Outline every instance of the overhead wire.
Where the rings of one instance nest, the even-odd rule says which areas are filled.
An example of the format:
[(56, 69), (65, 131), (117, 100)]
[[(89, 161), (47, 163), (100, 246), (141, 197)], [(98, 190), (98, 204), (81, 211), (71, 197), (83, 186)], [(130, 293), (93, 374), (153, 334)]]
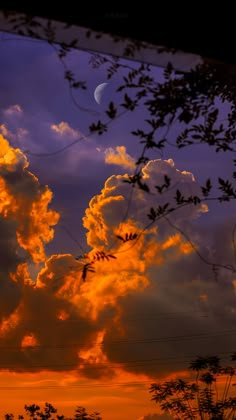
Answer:
[[(162, 343), (184, 341), (192, 340), (197, 339), (197, 340), (206, 339), (211, 339), (215, 337), (223, 337), (229, 335), (236, 335), (236, 329), (231, 329), (227, 330), (210, 332), (206, 332), (195, 334), (174, 335), (170, 336), (165, 336), (153, 338), (154, 337), (129, 339), (113, 340), (106, 340), (99, 342), (99, 343), (95, 341), (90, 343), (91, 346), (103, 346), (107, 345), (128, 344), (143, 344)], [(62, 345), (33, 345), (28, 347), (34, 349), (41, 348), (62, 349), (69, 348), (73, 348), (85, 344), (81, 341), (73, 343)], [(0, 350), (22, 350), (22, 346), (0, 346)]]

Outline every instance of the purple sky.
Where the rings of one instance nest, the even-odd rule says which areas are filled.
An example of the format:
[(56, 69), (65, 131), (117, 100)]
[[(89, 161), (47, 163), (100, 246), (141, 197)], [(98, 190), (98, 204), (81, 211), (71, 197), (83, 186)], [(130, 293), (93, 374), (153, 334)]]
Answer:
[[(31, 40), (8, 34), (1, 34), (1, 95), (0, 102), (2, 123), (7, 125), (8, 130), (15, 134), (20, 127), (28, 132), (12, 140), (12, 144), (34, 153), (49, 153), (59, 150), (75, 139), (69, 135), (62, 137), (55, 135), (50, 128), (52, 124), (58, 124), (63, 121), (80, 133), (87, 135), (89, 124), (96, 119), (92, 112), (83, 112), (74, 105), (71, 99), (67, 83), (63, 76), (63, 68), (52, 48), (44, 42)], [(41, 182), (49, 184), (54, 193), (54, 204), (59, 210), (64, 209), (64, 222), (74, 233), (80, 242), (84, 242), (81, 226), (81, 219), (90, 199), (99, 191), (110, 174), (123, 174), (125, 170), (117, 166), (104, 164), (104, 149), (124, 145), (131, 156), (137, 158), (141, 149), (136, 138), (129, 133), (137, 127), (137, 122), (142, 128), (142, 121), (145, 117), (143, 108), (134, 113), (128, 113), (113, 123), (109, 128), (108, 133), (100, 137), (94, 135), (69, 148), (64, 152), (54, 156), (42, 157), (36, 157), (28, 155), (32, 172), (39, 176)], [(163, 159), (173, 158), (178, 169), (192, 172), (199, 183), (203, 182), (207, 177), (226, 176), (232, 172), (232, 164), (229, 154), (218, 154), (206, 147), (199, 146), (182, 150), (168, 147), (164, 150)], [(118, 73), (109, 83), (101, 105), (96, 104), (93, 95), (95, 87), (106, 80), (106, 75), (103, 69), (92, 69), (89, 64), (90, 54), (79, 51), (70, 54), (68, 63), (80, 80), (86, 80), (88, 89), (84, 91), (80, 90), (74, 94), (81, 107), (99, 112), (98, 117), (103, 119), (105, 106), (108, 101), (117, 99), (116, 88), (122, 80), (122, 74)], [(51, 252), (56, 244), (63, 251), (75, 251), (75, 244), (59, 230), (55, 242), (49, 245)], [(3, 111), (16, 104), (20, 105), (23, 112), (6, 115)], [(220, 206), (220, 212), (214, 211), (214, 217), (222, 217), (222, 207), (227, 213), (232, 206)], [(161, 78), (161, 69), (153, 68), (153, 74), (157, 80)], [(174, 138), (177, 128), (173, 128), (170, 138)], [(63, 234), (63, 246), (60, 238)], [(161, 157), (153, 153), (153, 157)], [(206, 221), (209, 215), (205, 215)]]

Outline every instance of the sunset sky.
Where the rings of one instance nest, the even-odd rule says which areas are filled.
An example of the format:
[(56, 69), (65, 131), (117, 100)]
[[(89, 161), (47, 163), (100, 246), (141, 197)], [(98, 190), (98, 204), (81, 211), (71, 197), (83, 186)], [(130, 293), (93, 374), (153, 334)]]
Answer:
[[(116, 238), (130, 232), (139, 234), (148, 223), (149, 208), (158, 206), (157, 196), (137, 189), (130, 196), (130, 186), (123, 182), (134, 170), (141, 148), (131, 131), (141, 127), (147, 117), (144, 108), (123, 115), (110, 124), (108, 132), (101, 136), (89, 135), (88, 126), (98, 118), (105, 119), (105, 105), (120, 98), (116, 90), (122, 81), (123, 73), (119, 72), (109, 81), (100, 105), (95, 102), (93, 94), (97, 85), (107, 81), (105, 69), (93, 69), (89, 63), (92, 54), (75, 50), (68, 58), (68, 63), (80, 79), (87, 82), (87, 90), (76, 91), (74, 103), (63, 75), (63, 67), (52, 47), (44, 42), (25, 39), (9, 34), (0, 34), (1, 61), (0, 96), (0, 223), (1, 227), (0, 362), (1, 417), (5, 412), (22, 413), (24, 404), (51, 402), (64, 414), (71, 415), (77, 405), (85, 406), (87, 410), (100, 412), (105, 420), (150, 420), (167, 419), (150, 400), (149, 385), (153, 382), (187, 374), (187, 365), (196, 355), (215, 354), (225, 357), (236, 350), (236, 315), (235, 296), (236, 278), (227, 270), (219, 272), (217, 282), (210, 267), (203, 263), (184, 237), (164, 221), (145, 230), (138, 241), (124, 242)], [(184, 194), (199, 194), (200, 187), (209, 176), (214, 180), (219, 176), (226, 177), (232, 173), (232, 156), (214, 151), (202, 146), (181, 150), (168, 146), (162, 155), (152, 152), (152, 159), (142, 170), (152, 193), (166, 173)], [(226, 203), (186, 207), (172, 215), (171, 221), (185, 230), (200, 252), (210, 261), (234, 265), (232, 227), (235, 223), (235, 205)], [(98, 251), (108, 252), (116, 257), (94, 264), (95, 271), (87, 273), (86, 282), (82, 281), (83, 260), (74, 258), (88, 253), (92, 259)], [(158, 80), (162, 78), (162, 68), (153, 68), (152, 73)], [(170, 142), (180, 129), (175, 125), (169, 135)], [(166, 192), (165, 200), (174, 200), (170, 192)]]

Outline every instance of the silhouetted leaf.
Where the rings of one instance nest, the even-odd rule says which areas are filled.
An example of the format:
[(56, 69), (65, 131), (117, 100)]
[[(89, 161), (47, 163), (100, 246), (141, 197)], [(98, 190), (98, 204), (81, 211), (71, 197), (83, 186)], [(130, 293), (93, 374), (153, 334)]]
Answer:
[(100, 135), (101, 135), (105, 132), (107, 131), (107, 125), (105, 124), (103, 124), (100, 120), (96, 123), (92, 123), (89, 128), (91, 133), (96, 132)]
[(125, 94), (124, 97), (124, 103), (120, 105), (122, 106), (128, 110), (133, 111), (135, 108), (137, 103), (136, 102), (136, 101), (131, 99), (128, 95), (129, 94)]
[(93, 262), (88, 262), (90, 263), (86, 263), (83, 267), (82, 274), (82, 281), (85, 281), (87, 276), (88, 272), (95, 272), (95, 270), (93, 266)]
[(125, 241), (123, 237), (119, 235), (116, 235), (116, 237), (120, 240)]
[(110, 117), (108, 118), (114, 119), (116, 117), (117, 113), (117, 109), (115, 107), (113, 102), (110, 102), (108, 110), (107, 109), (106, 114)]
[(210, 192), (212, 188), (211, 180), (209, 179), (208, 178), (204, 187), (201, 187), (202, 192), (204, 196), (204, 197), (208, 197)]

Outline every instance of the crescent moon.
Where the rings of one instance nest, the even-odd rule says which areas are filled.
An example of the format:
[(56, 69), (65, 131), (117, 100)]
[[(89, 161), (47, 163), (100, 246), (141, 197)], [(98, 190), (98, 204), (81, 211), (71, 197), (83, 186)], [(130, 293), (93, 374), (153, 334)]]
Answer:
[(103, 84), (99, 84), (95, 89), (94, 94), (94, 98), (96, 102), (100, 105), (103, 93), (103, 92), (105, 88), (108, 84), (109, 83), (101, 83)]

